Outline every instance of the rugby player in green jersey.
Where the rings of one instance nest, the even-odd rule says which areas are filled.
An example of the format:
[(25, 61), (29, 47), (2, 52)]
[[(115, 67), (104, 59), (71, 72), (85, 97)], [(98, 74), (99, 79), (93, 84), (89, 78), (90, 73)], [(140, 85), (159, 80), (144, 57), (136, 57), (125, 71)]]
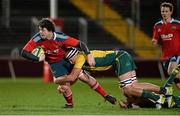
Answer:
[[(136, 96), (134, 97), (139, 97), (152, 100), (156, 103), (158, 107), (156, 108), (160, 109), (165, 100), (165, 98), (163, 94), (167, 95), (168, 94), (172, 94), (172, 88), (163, 88), (153, 84), (149, 83), (140, 83), (137, 81), (136, 74), (136, 70), (135, 72), (136, 67), (133, 59), (131, 55), (127, 52), (123, 50), (107, 50), (109, 51), (96, 50), (90, 51), (94, 58), (96, 63), (94, 67), (90, 67), (87, 63), (85, 54), (84, 53), (79, 51), (75, 48), (70, 48), (70, 50), (66, 52), (65, 58), (72, 64), (74, 64), (73, 68), (70, 74), (65, 78), (61, 78), (62, 83), (63, 82), (67, 82), (68, 81), (73, 82), (77, 79), (79, 79), (88, 75), (82, 70), (86, 70), (93, 71), (91, 70), (100, 71), (104, 71), (109, 69), (112, 68), (114, 69), (119, 81), (119, 85), (125, 95), (129, 97)], [(162, 95), (158, 95), (151, 92), (160, 93)]]

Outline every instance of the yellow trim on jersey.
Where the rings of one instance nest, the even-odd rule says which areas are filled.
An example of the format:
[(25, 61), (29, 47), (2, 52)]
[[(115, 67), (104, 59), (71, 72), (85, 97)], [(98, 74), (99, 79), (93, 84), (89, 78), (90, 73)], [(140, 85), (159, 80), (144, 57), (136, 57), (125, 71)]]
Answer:
[(109, 66), (99, 67), (95, 67), (83, 66), (84, 69), (95, 71), (104, 71), (109, 69), (113, 66)]

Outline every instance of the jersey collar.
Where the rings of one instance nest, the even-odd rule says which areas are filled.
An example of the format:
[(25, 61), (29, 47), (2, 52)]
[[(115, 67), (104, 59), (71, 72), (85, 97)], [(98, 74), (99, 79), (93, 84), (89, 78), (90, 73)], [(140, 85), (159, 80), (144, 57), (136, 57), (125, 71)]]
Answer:
[(56, 38), (56, 34), (57, 33), (53, 32), (54, 37), (53, 40), (57, 39)]
[[(174, 19), (173, 17), (169, 23), (171, 23), (175, 20)], [(164, 23), (163, 20), (159, 21), (163, 24)]]

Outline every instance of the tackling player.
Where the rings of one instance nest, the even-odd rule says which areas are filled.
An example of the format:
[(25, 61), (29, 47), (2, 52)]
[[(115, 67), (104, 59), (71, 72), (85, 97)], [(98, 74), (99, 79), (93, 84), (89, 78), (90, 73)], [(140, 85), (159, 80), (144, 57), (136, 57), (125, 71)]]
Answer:
[[(73, 47), (72, 46), (76, 47), (81, 50), (87, 55), (87, 59), (90, 66), (94, 66), (95, 65), (95, 61), (88, 48), (82, 41), (80, 41), (61, 32), (55, 32), (55, 27), (54, 23), (51, 19), (47, 18), (43, 18), (38, 24), (39, 32), (34, 35), (26, 44), (22, 50), (22, 52), (21, 53), (24, 58), (34, 61), (38, 61), (39, 62), (44, 60), (47, 61), (51, 69), (54, 76), (54, 83), (59, 84), (60, 84), (59, 81), (60, 78), (67, 75), (69, 71), (70, 67), (70, 63), (63, 59), (65, 54), (65, 50), (69, 47)], [(68, 89), (67, 90), (67, 91), (63, 93), (64, 97), (69, 105), (71, 105), (73, 104), (72, 99), (72, 92), (69, 87), (71, 85), (68, 83), (64, 83), (60, 85), (63, 87)], [(45, 54), (44, 54), (39, 57), (36, 56), (31, 53), (37, 46), (40, 46), (44, 48)]]
[(94, 67), (90, 67), (87, 63), (85, 54), (83, 52), (79, 52), (76, 48), (70, 48), (67, 52), (65, 56), (74, 66), (71, 72), (67, 77), (68, 78), (61, 78), (61, 82), (65, 82), (68, 81), (73, 82), (76, 78), (81, 78), (85, 75), (82, 72), (83, 69), (92, 71), (93, 70), (98, 71), (102, 71), (110, 69), (112, 67), (115, 71), (118, 77), (120, 89), (121, 87), (123, 91), (126, 96), (131, 97), (133, 96), (147, 99), (147, 98), (152, 100), (156, 102), (157, 104), (161, 104), (163, 103), (165, 99), (163, 95), (157, 95), (151, 92), (152, 91), (158, 93), (162, 93), (167, 95), (171, 94), (170, 88), (162, 88), (158, 86), (148, 83), (140, 83), (137, 81), (136, 74), (136, 70), (135, 72), (136, 67), (134, 62), (130, 54), (123, 50), (112, 50), (106, 51), (96, 50), (92, 50), (91, 53), (94, 56), (96, 64)]

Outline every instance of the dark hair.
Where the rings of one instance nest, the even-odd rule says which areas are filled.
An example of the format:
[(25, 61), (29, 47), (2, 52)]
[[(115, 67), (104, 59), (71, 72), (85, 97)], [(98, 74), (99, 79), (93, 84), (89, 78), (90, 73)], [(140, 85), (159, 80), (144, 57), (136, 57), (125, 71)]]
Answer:
[(45, 28), (49, 31), (50, 31), (54, 32), (55, 30), (55, 25), (53, 21), (51, 19), (47, 18), (41, 18), (43, 19), (39, 21), (38, 27)]
[(164, 7), (168, 7), (172, 13), (173, 9), (173, 4), (167, 2), (163, 2), (162, 4), (161, 2), (160, 8)]

